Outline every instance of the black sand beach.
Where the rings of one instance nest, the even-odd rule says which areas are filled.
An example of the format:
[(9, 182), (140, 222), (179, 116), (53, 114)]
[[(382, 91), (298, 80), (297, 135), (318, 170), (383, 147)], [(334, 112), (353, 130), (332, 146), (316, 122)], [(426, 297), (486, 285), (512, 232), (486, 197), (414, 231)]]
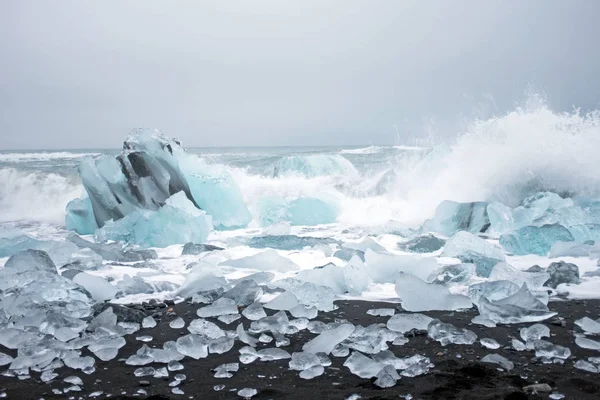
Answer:
[[(15, 378), (0, 377), (0, 387), (11, 399), (86, 399), (91, 392), (104, 391), (98, 398), (129, 399), (231, 399), (240, 398), (236, 392), (243, 388), (255, 388), (258, 392), (254, 399), (344, 399), (353, 394), (358, 394), (364, 399), (399, 399), (403, 398), (422, 399), (504, 399), (508, 400), (549, 398), (550, 393), (526, 394), (523, 388), (532, 384), (547, 383), (553, 392), (562, 394), (568, 399), (600, 399), (600, 384), (595, 374), (573, 368), (575, 360), (600, 355), (596, 351), (579, 348), (575, 343), (574, 331), (580, 331), (573, 321), (586, 316), (597, 317), (600, 312), (600, 301), (554, 301), (549, 304), (551, 310), (558, 312), (558, 317), (564, 318), (564, 324), (557, 318), (544, 322), (551, 330), (550, 342), (570, 348), (573, 355), (562, 365), (541, 363), (531, 351), (518, 352), (510, 348), (510, 339), (519, 337), (519, 328), (532, 324), (520, 324), (488, 328), (469, 322), (477, 313), (475, 309), (465, 312), (428, 312), (424, 314), (461, 327), (466, 327), (476, 333), (479, 338), (493, 338), (502, 345), (498, 350), (485, 349), (478, 341), (472, 345), (449, 345), (444, 347), (424, 334), (410, 337), (408, 344), (389, 347), (398, 358), (421, 354), (429, 357), (435, 366), (427, 375), (411, 378), (402, 377), (394, 388), (380, 389), (369, 379), (362, 379), (350, 373), (343, 363), (347, 358), (331, 357), (333, 364), (325, 369), (324, 374), (311, 380), (300, 379), (297, 371), (289, 371), (288, 360), (266, 362), (256, 361), (247, 365), (242, 364), (232, 378), (218, 379), (211, 370), (221, 364), (238, 362), (239, 350), (244, 345), (237, 340), (233, 349), (227, 353), (196, 360), (186, 357), (182, 362), (184, 370), (170, 373), (172, 378), (135, 377), (133, 372), (137, 367), (126, 365), (123, 360), (133, 354), (144, 343), (134, 340), (137, 335), (152, 335), (154, 340), (148, 345), (154, 348), (189, 332), (185, 329), (174, 330), (167, 323), (175, 317), (167, 316), (154, 328), (142, 330), (126, 337), (127, 345), (121, 349), (117, 358), (109, 362), (96, 361), (96, 372), (90, 375), (64, 368), (56, 370), (59, 375), (53, 382), (46, 384), (39, 379), (39, 374), (33, 373), (31, 379), (20, 381)], [(319, 314), (317, 319), (326, 322), (341, 319), (365, 326), (376, 323), (386, 323), (389, 317), (368, 316), (367, 311), (373, 308), (396, 308), (395, 304), (360, 301), (337, 301), (338, 310)], [(509, 372), (498, 369), (496, 365), (479, 362), (483, 356), (496, 352), (514, 362), (515, 368)], [(66, 376), (78, 375), (83, 381), (83, 391), (57, 395), (51, 389), (63, 389), (71, 385), (62, 381)], [(301, 350), (302, 345), (315, 336), (304, 330), (290, 337), (291, 345), (283, 348), (290, 353)], [(173, 311), (187, 322), (196, 318), (197, 305), (182, 303), (175, 306)], [(173, 394), (169, 383), (177, 373), (184, 373), (187, 378), (179, 387), (185, 394)], [(209, 319), (223, 328), (233, 330), (240, 321), (248, 326), (249, 321), (244, 318), (226, 326), (214, 318)], [(214, 391), (214, 385), (226, 385), (222, 391)], [(5, 353), (15, 356), (17, 351), (2, 349)], [(274, 346), (260, 343), (258, 349)], [(146, 390), (147, 396), (136, 392), (141, 389)], [(165, 365), (152, 364), (157, 368)]]

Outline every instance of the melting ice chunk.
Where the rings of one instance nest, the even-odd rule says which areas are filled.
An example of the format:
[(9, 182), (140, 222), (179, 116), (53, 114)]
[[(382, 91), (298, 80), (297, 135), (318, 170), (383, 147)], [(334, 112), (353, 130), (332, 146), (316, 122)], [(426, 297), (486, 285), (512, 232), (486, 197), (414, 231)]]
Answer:
[(538, 340), (533, 342), (533, 346), (536, 352), (536, 357), (544, 357), (551, 358), (566, 359), (570, 357), (571, 353), (570, 349), (562, 346), (552, 344), (552, 343), (542, 340)]
[(483, 338), (479, 340), (481, 341), (480, 342), (483, 347), (494, 350), (500, 348), (500, 344), (495, 340), (490, 338)]
[(287, 272), (297, 270), (298, 266), (288, 258), (280, 255), (277, 251), (269, 249), (254, 255), (225, 261), (219, 265), (223, 265), (241, 269), (251, 269), (265, 271), (270, 271)]
[(286, 310), (286, 311), (290, 310), (298, 305), (298, 300), (294, 294), (290, 292), (285, 291), (264, 305), (264, 307), (273, 310)]
[(304, 352), (296, 352), (292, 354), (291, 359), (289, 363), (289, 368), (292, 370), (303, 371), (308, 369), (314, 366), (321, 366), (321, 360), (318, 356), (313, 353), (302, 351)]
[(342, 324), (332, 329), (325, 331), (315, 338), (303, 345), (303, 351), (316, 354), (317, 353), (322, 353), (329, 354), (337, 344), (347, 339), (354, 331), (354, 325), (348, 323), (346, 324)]
[(402, 273), (397, 277), (395, 288), (397, 294), (402, 300), (402, 307), (407, 311), (453, 310), (472, 308), (472, 302), (468, 297), (460, 295), (454, 295), (449, 292), (448, 288), (442, 285), (432, 284), (427, 283), (414, 276)]
[(527, 226), (512, 232), (501, 235), (499, 243), (508, 251), (515, 255), (525, 255), (529, 254), (546, 255), (550, 250), (552, 246), (555, 242), (573, 242), (574, 238), (570, 231), (562, 225), (556, 223), (539, 226)]
[(600, 334), (600, 322), (593, 320), (589, 317), (585, 317), (583, 318), (575, 321), (576, 326), (577, 325), (587, 333), (592, 334)]
[(196, 359), (204, 358), (208, 356), (208, 346), (205, 339), (201, 336), (192, 334), (188, 334), (177, 339), (176, 344), (176, 348), (178, 352), (186, 356)]
[(83, 287), (91, 294), (93, 299), (97, 301), (103, 301), (113, 299), (117, 292), (117, 288), (115, 287), (103, 278), (99, 277), (83, 272), (82, 272), (74, 276), (73, 282)]
[(521, 337), (525, 343), (532, 343), (544, 337), (550, 337), (550, 329), (546, 326), (542, 324), (535, 324), (529, 327), (521, 328), (519, 332)]
[(426, 230), (438, 232), (449, 237), (459, 231), (468, 231), (474, 233), (485, 232), (490, 224), (485, 202), (459, 203), (447, 200), (439, 204), (436, 210), (434, 218), (428, 221), (423, 225)]
[(361, 353), (355, 350), (347, 359), (344, 364), (350, 371), (352, 373), (362, 378), (369, 378), (376, 377), (379, 372), (384, 368), (384, 365), (371, 359), (371, 358), (365, 356)]
[(477, 340), (477, 336), (474, 332), (464, 329), (458, 328), (451, 324), (444, 323), (437, 319), (433, 319), (430, 323), (427, 330), (428, 332), (428, 336), (445, 346), (449, 344), (466, 344), (471, 345)]
[(496, 364), (507, 371), (509, 371), (513, 369), (515, 364), (511, 361), (500, 355), (496, 354), (489, 354), (482, 358), (480, 362)]
[[(529, 289), (534, 290), (541, 288), (550, 277), (550, 275), (546, 272), (532, 272), (522, 271), (504, 263), (500, 263), (495, 266), (490, 275), (490, 280), (495, 281), (503, 281), (503, 280), (512, 282), (520, 287), (526, 283)], [(489, 301), (494, 299), (488, 297)]]
[(203, 318), (219, 316), (227, 314), (238, 314), (237, 304), (236, 301), (229, 298), (224, 297), (217, 300), (212, 304), (208, 306), (200, 308), (197, 312), (198, 316)]
[(582, 337), (578, 337), (575, 339), (575, 343), (580, 347), (586, 349), (596, 350), (600, 350), (600, 342), (592, 340), (587, 338)]
[(316, 365), (309, 368), (300, 372), (299, 377), (302, 379), (312, 379), (316, 377), (321, 376), (324, 372), (324, 367), (320, 365)]
[(408, 332), (414, 329), (421, 331), (425, 331), (433, 319), (423, 314), (415, 313), (404, 313), (400, 314), (397, 314), (390, 318), (387, 323), (387, 326), (390, 330), (402, 333)]

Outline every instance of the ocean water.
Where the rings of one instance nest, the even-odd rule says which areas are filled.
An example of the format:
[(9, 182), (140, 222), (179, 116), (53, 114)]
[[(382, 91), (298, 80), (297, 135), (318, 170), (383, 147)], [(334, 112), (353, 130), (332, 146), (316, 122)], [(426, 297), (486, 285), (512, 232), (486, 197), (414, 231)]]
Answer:
[[(409, 228), (417, 228), (434, 215), (436, 207), (444, 200), (465, 201), (499, 201), (513, 207), (530, 195), (543, 190), (548, 190), (574, 197), (600, 198), (600, 112), (583, 113), (555, 113), (541, 101), (532, 101), (500, 117), (471, 122), (449, 142), (443, 144), (339, 147), (246, 147), (186, 148), (209, 163), (224, 165), (240, 188), (250, 212), (256, 217), (259, 201), (267, 196), (290, 197), (328, 196), (339, 205), (340, 213), (335, 223), (321, 226), (293, 227), (293, 233), (334, 238), (343, 241), (359, 241), (370, 234), (390, 252), (397, 252), (396, 243), (400, 238), (378, 233), (378, 227), (395, 222)], [(116, 149), (0, 151), (0, 223), (3, 228), (16, 229), (40, 239), (64, 238), (67, 234), (63, 226), (67, 202), (85, 193), (76, 169), (83, 158), (118, 153)], [(246, 229), (212, 233), (208, 241), (229, 246), (224, 257), (235, 258), (256, 253), (255, 249), (232, 245), (236, 238), (253, 237), (262, 230), (255, 218)], [(160, 278), (182, 284), (188, 259), (179, 257), (181, 247), (161, 249)], [(340, 261), (323, 251), (311, 249), (284, 253), (303, 269)], [(394, 297), (393, 287), (375, 286), (363, 296)], [(535, 256), (509, 258), (513, 264), (526, 268), (540, 262)], [(118, 279), (131, 270), (116, 267), (96, 273)], [(578, 260), (584, 270), (594, 267), (595, 261)], [(164, 132), (169, 136), (177, 137), (177, 132)], [(238, 271), (228, 271), (234, 278)], [(453, 261), (438, 259), (441, 264)]]

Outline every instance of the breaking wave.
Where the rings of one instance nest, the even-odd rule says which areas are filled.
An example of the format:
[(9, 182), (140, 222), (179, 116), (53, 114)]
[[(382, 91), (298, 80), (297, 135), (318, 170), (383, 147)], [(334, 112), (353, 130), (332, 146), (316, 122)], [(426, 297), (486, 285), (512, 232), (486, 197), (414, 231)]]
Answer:
[(15, 152), (8, 153), (0, 153), (0, 162), (26, 162), (30, 161), (53, 160), (64, 160), (77, 159), (82, 158), (88, 156), (96, 156), (101, 154), (99, 153), (83, 153), (61, 152), (25, 152), (21, 153)]

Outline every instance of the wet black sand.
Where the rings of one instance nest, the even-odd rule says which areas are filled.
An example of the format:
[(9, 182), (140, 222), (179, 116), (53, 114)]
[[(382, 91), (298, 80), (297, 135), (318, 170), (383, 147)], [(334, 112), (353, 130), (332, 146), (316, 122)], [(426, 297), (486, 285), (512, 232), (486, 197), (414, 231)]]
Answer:
[[(331, 357), (333, 363), (322, 376), (309, 380), (300, 379), (297, 371), (288, 371), (288, 360), (266, 362), (256, 361), (248, 365), (240, 364), (240, 370), (230, 379), (216, 379), (211, 369), (225, 363), (238, 362), (238, 349), (244, 346), (238, 341), (229, 353), (196, 360), (187, 357), (181, 361), (185, 369), (170, 374), (184, 373), (188, 378), (178, 387), (186, 393), (182, 395), (172, 394), (168, 383), (173, 380), (133, 376), (136, 367), (126, 365), (123, 360), (134, 353), (143, 343), (135, 340), (136, 335), (153, 335), (152, 347), (162, 347), (162, 343), (188, 333), (186, 329), (176, 330), (169, 328), (167, 317), (154, 328), (142, 330), (126, 337), (127, 345), (120, 350), (117, 359), (107, 362), (96, 360), (96, 372), (90, 376), (65, 368), (54, 371), (60, 374), (52, 383), (46, 384), (40, 381), (38, 373), (32, 373), (32, 378), (24, 381), (0, 376), (0, 388), (12, 399), (43, 399), (88, 398), (87, 394), (101, 390), (105, 393), (97, 398), (104, 399), (109, 392), (113, 399), (145, 398), (150, 399), (237, 399), (237, 389), (254, 388), (259, 392), (253, 399), (343, 399), (352, 394), (359, 394), (364, 399), (400, 399), (409, 394), (415, 399), (528, 399), (549, 398), (549, 393), (525, 394), (522, 387), (536, 383), (546, 383), (567, 399), (600, 399), (600, 375), (572, 368), (576, 360), (593, 356), (600, 356), (600, 352), (582, 349), (575, 344), (573, 331), (580, 331), (573, 322), (584, 315), (596, 319), (600, 313), (600, 301), (550, 302), (550, 308), (564, 318), (564, 325), (556, 319), (543, 322), (551, 329), (550, 342), (571, 348), (572, 355), (563, 365), (543, 364), (536, 360), (533, 351), (517, 352), (508, 348), (511, 338), (519, 338), (519, 328), (532, 324), (486, 328), (469, 322), (478, 313), (474, 309), (467, 312), (429, 312), (425, 314), (473, 331), (481, 338), (493, 338), (503, 346), (497, 350), (484, 349), (477, 341), (473, 346), (451, 345), (444, 347), (423, 335), (412, 337), (404, 346), (389, 346), (399, 358), (423, 353), (436, 365), (427, 375), (399, 380), (395, 387), (381, 390), (370, 381), (353, 375), (342, 365), (346, 358)], [(338, 309), (327, 313), (319, 313), (318, 320), (330, 322), (337, 318), (343, 318), (354, 324), (366, 326), (375, 323), (385, 323), (390, 318), (370, 316), (366, 313), (368, 309), (397, 307), (393, 304), (356, 301), (337, 301)], [(515, 367), (511, 372), (499, 371), (494, 365), (481, 363), (479, 359), (493, 352), (502, 355), (515, 363)], [(70, 375), (79, 376), (84, 382), (83, 391), (57, 395), (52, 393), (52, 388), (63, 389), (69, 385), (61, 380)], [(283, 348), (289, 352), (300, 351), (303, 344), (315, 336), (305, 330), (290, 337), (291, 345)], [(196, 318), (197, 305), (183, 303), (174, 306), (174, 312), (188, 322)], [(223, 328), (233, 330), (241, 320), (248, 329), (249, 321), (244, 318), (227, 325), (210, 318)], [(221, 391), (214, 391), (213, 386), (222, 384), (226, 387)], [(145, 389), (149, 395), (135, 395), (138, 389)], [(0, 349), (7, 354), (16, 355), (16, 350)], [(139, 386), (142, 380), (151, 382), (149, 386)], [(272, 344), (259, 344), (258, 348), (273, 347)], [(155, 363), (154, 368), (165, 366)]]

